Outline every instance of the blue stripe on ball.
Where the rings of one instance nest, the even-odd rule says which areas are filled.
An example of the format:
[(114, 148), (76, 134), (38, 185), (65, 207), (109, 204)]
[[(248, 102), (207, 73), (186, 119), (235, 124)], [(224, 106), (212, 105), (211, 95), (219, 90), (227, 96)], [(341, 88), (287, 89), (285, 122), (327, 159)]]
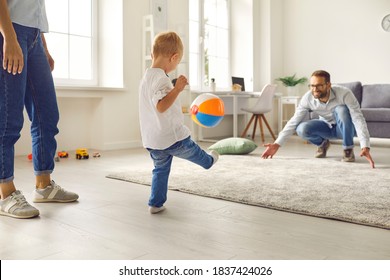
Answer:
[(199, 122), (201, 124), (206, 127), (213, 127), (219, 124), (223, 118), (223, 116), (215, 116), (199, 112), (196, 114), (196, 118)]

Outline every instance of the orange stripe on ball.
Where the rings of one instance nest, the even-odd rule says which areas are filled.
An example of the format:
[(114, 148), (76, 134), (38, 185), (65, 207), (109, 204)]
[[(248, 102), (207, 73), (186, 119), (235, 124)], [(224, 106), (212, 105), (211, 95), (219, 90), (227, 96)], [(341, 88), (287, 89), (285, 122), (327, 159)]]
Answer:
[(205, 101), (199, 105), (199, 107), (198, 111), (203, 113), (206, 114), (217, 116), (224, 116), (224, 104), (222, 100), (218, 98), (214, 98), (216, 99), (210, 99)]

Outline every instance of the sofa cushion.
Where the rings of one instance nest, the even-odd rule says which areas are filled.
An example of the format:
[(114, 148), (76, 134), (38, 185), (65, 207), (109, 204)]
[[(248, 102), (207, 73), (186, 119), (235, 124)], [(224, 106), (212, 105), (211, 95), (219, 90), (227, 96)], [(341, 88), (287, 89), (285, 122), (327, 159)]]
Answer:
[(390, 122), (367, 122), (368, 129), (369, 131), (370, 137), (386, 138), (390, 138)]
[(362, 108), (361, 110), (366, 120), (366, 122), (390, 122), (390, 108)]
[(390, 84), (375, 84), (371, 85), (364, 85), (363, 88), (363, 96), (361, 106), (363, 108), (390, 108)]
[(348, 88), (353, 92), (359, 103), (360, 105), (362, 102), (362, 91), (363, 91), (361, 82), (357, 81), (358, 82), (341, 83), (337, 83), (337, 85), (343, 86)]

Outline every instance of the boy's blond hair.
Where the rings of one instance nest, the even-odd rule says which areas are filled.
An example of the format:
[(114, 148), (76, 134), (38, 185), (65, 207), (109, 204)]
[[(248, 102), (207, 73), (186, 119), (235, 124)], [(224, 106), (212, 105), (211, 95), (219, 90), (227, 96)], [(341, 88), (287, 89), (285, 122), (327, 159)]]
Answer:
[(155, 58), (159, 56), (171, 56), (177, 53), (177, 54), (182, 55), (183, 51), (183, 45), (181, 40), (179, 36), (174, 32), (162, 32), (157, 35), (154, 40), (152, 53)]

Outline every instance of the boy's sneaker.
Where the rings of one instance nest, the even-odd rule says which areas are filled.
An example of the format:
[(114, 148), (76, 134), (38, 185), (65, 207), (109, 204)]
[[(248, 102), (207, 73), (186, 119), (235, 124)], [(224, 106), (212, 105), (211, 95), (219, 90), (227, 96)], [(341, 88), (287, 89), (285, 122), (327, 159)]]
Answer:
[(212, 150), (208, 153), (211, 157), (212, 155), (213, 161), (213, 165), (218, 161), (219, 157), (219, 153), (214, 150)]
[(13, 193), (3, 200), (0, 200), (0, 215), (8, 216), (10, 217), (23, 219), (24, 218), (30, 218), (35, 217), (39, 215), (39, 210), (30, 205), (26, 200), (23, 194), (18, 190), (17, 190), (13, 192)]
[(345, 162), (353, 162), (355, 161), (355, 157), (354, 154), (353, 149), (345, 149), (343, 152), (343, 156), (342, 161)]
[(164, 206), (159, 207), (149, 206), (149, 211), (151, 214), (155, 214), (163, 211), (166, 209)]
[(327, 153), (327, 149), (328, 150), (330, 146), (330, 142), (327, 138), (326, 140), (324, 140), (322, 144), (319, 146), (318, 147), (317, 151), (315, 155), (316, 158), (325, 158)]
[(49, 186), (48, 186), (44, 189), (38, 189), (36, 188), (33, 192), (33, 202), (37, 203), (48, 202), (71, 202), (76, 201), (79, 197), (76, 193), (70, 192), (62, 188), (52, 180)]

